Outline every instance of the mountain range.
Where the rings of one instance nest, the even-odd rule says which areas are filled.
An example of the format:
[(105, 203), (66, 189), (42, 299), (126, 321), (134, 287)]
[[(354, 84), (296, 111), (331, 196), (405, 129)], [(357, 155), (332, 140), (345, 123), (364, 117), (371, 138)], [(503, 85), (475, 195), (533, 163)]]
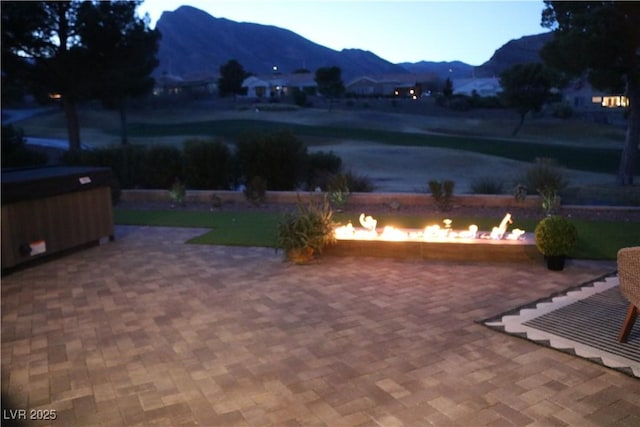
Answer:
[(189, 78), (212, 76), (218, 75), (220, 66), (232, 59), (237, 60), (247, 72), (258, 74), (271, 73), (275, 65), (280, 72), (287, 73), (302, 69), (313, 72), (320, 67), (337, 66), (341, 68), (343, 80), (347, 81), (358, 76), (369, 75), (412, 73), (433, 73), (443, 78), (449, 76), (453, 78), (494, 76), (513, 63), (539, 61), (538, 51), (550, 36), (550, 32), (510, 41), (498, 49), (488, 61), (477, 67), (459, 61), (447, 62), (423, 62), (394, 64), (368, 51), (357, 49), (334, 50), (315, 43), (289, 30), (273, 26), (232, 21), (224, 18), (216, 18), (201, 10), (190, 6), (182, 6), (172, 12), (164, 11), (155, 26), (162, 34), (158, 53), (159, 65), (153, 73), (157, 76), (165, 74)]

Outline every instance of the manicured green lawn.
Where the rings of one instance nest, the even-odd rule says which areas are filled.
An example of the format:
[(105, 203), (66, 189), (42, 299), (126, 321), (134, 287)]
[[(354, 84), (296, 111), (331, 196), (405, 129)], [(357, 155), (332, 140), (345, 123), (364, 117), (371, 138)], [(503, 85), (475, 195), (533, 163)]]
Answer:
[(200, 236), (190, 240), (189, 243), (224, 245), (243, 246), (274, 247), (276, 240), (276, 228), (279, 218), (277, 214), (256, 212), (213, 212), (169, 210), (128, 210), (116, 208), (114, 212), (115, 224), (128, 225), (169, 226), (174, 227), (207, 228), (212, 230)]
[[(211, 230), (191, 240), (187, 243), (202, 244), (240, 246), (275, 247), (277, 224), (281, 217), (279, 213), (251, 212), (214, 212), (167, 210), (129, 210), (116, 208), (114, 213), (116, 225), (138, 225), (206, 228)], [(575, 258), (586, 259), (615, 260), (617, 252), (621, 247), (640, 245), (640, 222), (622, 222), (573, 220), (579, 235), (577, 246), (570, 255)], [(376, 215), (379, 228), (388, 225), (410, 228), (421, 228), (427, 225), (441, 223), (443, 216), (434, 217), (395, 215)], [(490, 230), (499, 223), (500, 218), (476, 218), (451, 216), (454, 229), (465, 229), (471, 224), (477, 224), (481, 230)], [(538, 221), (529, 219), (521, 220), (516, 219), (510, 228), (519, 228), (532, 232)], [(354, 225), (358, 225), (358, 216), (351, 214), (336, 214), (335, 221), (345, 224), (350, 220)]]

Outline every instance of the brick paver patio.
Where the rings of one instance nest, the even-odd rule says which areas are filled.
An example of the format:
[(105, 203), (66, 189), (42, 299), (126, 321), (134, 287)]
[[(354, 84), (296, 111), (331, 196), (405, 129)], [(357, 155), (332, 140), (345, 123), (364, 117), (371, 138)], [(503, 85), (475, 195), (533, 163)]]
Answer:
[(640, 425), (640, 381), (590, 362), (490, 330), (474, 322), (615, 270), (615, 263), (573, 261), (564, 272), (550, 272), (541, 264), (483, 264), (327, 257), (310, 266), (291, 266), (271, 249), (200, 246), (182, 243), (202, 231), (190, 229), (118, 227), (115, 241), (6, 275), (2, 280), (2, 391), (10, 398), (2, 403), (13, 409), (55, 410), (56, 421), (37, 421), (33, 425), (72, 426), (275, 426), (578, 425)]

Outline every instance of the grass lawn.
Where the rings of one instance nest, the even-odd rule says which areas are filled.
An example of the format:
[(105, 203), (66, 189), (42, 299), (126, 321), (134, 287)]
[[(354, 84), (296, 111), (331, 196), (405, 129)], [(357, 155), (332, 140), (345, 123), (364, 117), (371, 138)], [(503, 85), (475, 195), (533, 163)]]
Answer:
[(170, 123), (131, 123), (129, 135), (141, 137), (176, 135), (213, 135), (224, 138), (233, 139), (247, 129), (268, 131), (289, 128), (294, 134), (325, 138), (337, 138), (373, 141), (389, 145), (404, 146), (426, 146), (461, 150), (502, 157), (510, 159), (529, 162), (538, 157), (549, 157), (557, 159), (563, 166), (571, 169), (594, 172), (611, 173), (617, 170), (620, 157), (620, 149), (563, 145), (538, 142), (512, 141), (507, 142), (503, 139), (467, 136), (431, 135), (352, 127), (316, 126), (255, 120), (234, 119), (196, 122)]
[(256, 212), (212, 212), (168, 210), (127, 210), (115, 208), (114, 213), (115, 224), (126, 225), (167, 226), (176, 227), (207, 228), (212, 230), (200, 236), (188, 241), (188, 243), (221, 245), (242, 246), (275, 247), (276, 239), (276, 228), (280, 216), (276, 214)]
[[(275, 247), (276, 239), (276, 228), (282, 214), (259, 212), (212, 212), (169, 210), (130, 210), (115, 208), (114, 215), (116, 224), (125, 225), (167, 226), (178, 227), (206, 228), (211, 230), (187, 242), (201, 244), (240, 246)], [(578, 230), (579, 239), (576, 248), (569, 256), (580, 259), (615, 260), (619, 248), (638, 245), (640, 233), (640, 223), (626, 222), (572, 220)], [(440, 224), (442, 217), (391, 215), (376, 215), (379, 226), (390, 225), (409, 228), (420, 228), (430, 224)], [(453, 217), (453, 228), (462, 229), (473, 223), (478, 225), (481, 230), (489, 230), (496, 225), (496, 218), (483, 218)], [(537, 220), (515, 220), (510, 228), (519, 228), (529, 231), (534, 231)], [(335, 221), (345, 224), (350, 221), (355, 225), (359, 223), (356, 215), (336, 214)]]

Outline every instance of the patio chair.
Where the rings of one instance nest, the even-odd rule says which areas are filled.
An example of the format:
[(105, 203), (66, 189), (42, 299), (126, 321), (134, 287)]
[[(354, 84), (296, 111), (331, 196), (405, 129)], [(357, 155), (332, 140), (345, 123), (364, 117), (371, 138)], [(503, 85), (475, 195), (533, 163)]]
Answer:
[(618, 338), (621, 343), (627, 342), (628, 337), (638, 315), (640, 304), (640, 246), (636, 247), (631, 247), (623, 248), (618, 251), (617, 258), (619, 284), (621, 292), (630, 303), (625, 320)]

